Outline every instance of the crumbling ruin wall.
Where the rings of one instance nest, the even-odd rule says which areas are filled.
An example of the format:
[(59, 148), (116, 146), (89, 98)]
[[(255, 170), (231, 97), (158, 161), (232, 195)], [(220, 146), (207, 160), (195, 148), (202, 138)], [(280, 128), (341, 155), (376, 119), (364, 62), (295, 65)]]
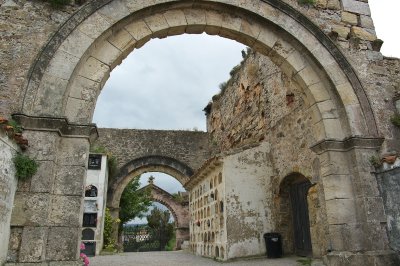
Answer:
[(262, 143), (269, 147), (264, 164), (269, 165), (273, 170), (264, 172), (264, 178), (266, 210), (272, 210), (267, 215), (275, 224), (274, 230), (279, 231), (283, 236), (284, 249), (288, 252), (292, 252), (293, 235), (291, 230), (289, 206), (283, 206), (284, 202), (280, 202), (279, 192), (282, 180), (291, 173), (300, 173), (310, 179), (313, 183), (317, 183), (309, 197), (310, 220), (313, 243), (317, 243), (314, 251), (315, 255), (322, 255), (328, 247), (325, 224), (320, 222), (325, 220), (324, 192), (321, 181), (319, 182), (321, 166), (317, 155), (309, 149), (315, 142), (315, 136), (312, 131), (312, 124), (315, 119), (312, 111), (313, 106), (309, 105), (304, 94), (293, 80), (289, 80), (267, 57), (250, 52), (233, 75), (219, 95), (213, 96), (213, 101), (208, 107), (207, 124), (211, 139), (210, 145), (214, 153), (240, 154), (246, 150), (251, 153), (254, 148)]

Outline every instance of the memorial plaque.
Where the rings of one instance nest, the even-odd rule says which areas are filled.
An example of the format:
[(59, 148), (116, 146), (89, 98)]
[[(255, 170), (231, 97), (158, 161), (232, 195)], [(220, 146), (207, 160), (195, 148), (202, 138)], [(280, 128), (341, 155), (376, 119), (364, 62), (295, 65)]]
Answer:
[(100, 154), (90, 154), (89, 157), (88, 165), (88, 169), (96, 170), (100, 170), (101, 169), (101, 165), (102, 155)]
[(84, 202), (84, 212), (88, 213), (92, 213), (97, 212), (97, 208), (96, 201), (92, 201), (86, 200)]

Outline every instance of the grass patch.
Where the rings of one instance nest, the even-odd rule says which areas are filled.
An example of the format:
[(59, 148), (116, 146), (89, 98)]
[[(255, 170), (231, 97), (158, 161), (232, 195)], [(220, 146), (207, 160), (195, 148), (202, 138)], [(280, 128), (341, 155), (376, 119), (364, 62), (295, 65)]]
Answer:
[(306, 258), (302, 259), (298, 259), (297, 261), (300, 265), (307, 266), (311, 266), (312, 260), (311, 258)]
[(165, 251), (173, 251), (176, 245), (176, 236), (174, 235), (168, 242), (166, 246), (165, 247)]

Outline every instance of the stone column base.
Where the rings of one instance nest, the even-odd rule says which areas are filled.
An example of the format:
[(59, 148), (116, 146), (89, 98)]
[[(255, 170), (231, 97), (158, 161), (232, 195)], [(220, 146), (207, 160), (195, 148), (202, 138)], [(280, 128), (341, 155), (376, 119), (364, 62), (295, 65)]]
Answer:
[(341, 251), (343, 252), (332, 252), (324, 256), (323, 259), (325, 265), (332, 266), (385, 266), (396, 266), (400, 265), (400, 260), (399, 256), (396, 252), (389, 250), (384, 250), (380, 251), (356, 252)]

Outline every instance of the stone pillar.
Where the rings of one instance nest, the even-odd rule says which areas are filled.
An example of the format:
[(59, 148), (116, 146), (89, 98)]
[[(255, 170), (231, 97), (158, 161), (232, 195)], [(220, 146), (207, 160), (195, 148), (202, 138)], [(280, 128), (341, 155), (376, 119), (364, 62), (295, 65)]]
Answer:
[(91, 139), (97, 136), (97, 131), (95, 125), (79, 125), (69, 124), (67, 120), (63, 118), (30, 117), (23, 115), (15, 115), (12, 117), (21, 124), (24, 129), (24, 135), (29, 141), (29, 147), (27, 151), (30, 157), (38, 161), (40, 165), (37, 173), (29, 180), (18, 184), (11, 222), (11, 233), (9, 249), (8, 264), (20, 263), (24, 265), (25, 263), (45, 265), (82, 265), (79, 261), (79, 244), (81, 236), (84, 190), (89, 149)]
[(190, 240), (190, 236), (189, 227), (178, 227), (175, 229), (176, 237), (176, 241), (175, 250), (180, 250), (182, 249), (182, 245), (184, 241), (188, 241)]
[(327, 254), (324, 258), (326, 265), (398, 265), (398, 259), (395, 253), (389, 249), (386, 228), (386, 218), (382, 198), (379, 192), (375, 176), (371, 173), (373, 169), (368, 159), (378, 151), (383, 141), (379, 138), (370, 138), (352, 137), (342, 141), (332, 140), (325, 140), (313, 146), (312, 150), (318, 154), (321, 164), (321, 181), (323, 185), (327, 217), (328, 237), (328, 247)]

